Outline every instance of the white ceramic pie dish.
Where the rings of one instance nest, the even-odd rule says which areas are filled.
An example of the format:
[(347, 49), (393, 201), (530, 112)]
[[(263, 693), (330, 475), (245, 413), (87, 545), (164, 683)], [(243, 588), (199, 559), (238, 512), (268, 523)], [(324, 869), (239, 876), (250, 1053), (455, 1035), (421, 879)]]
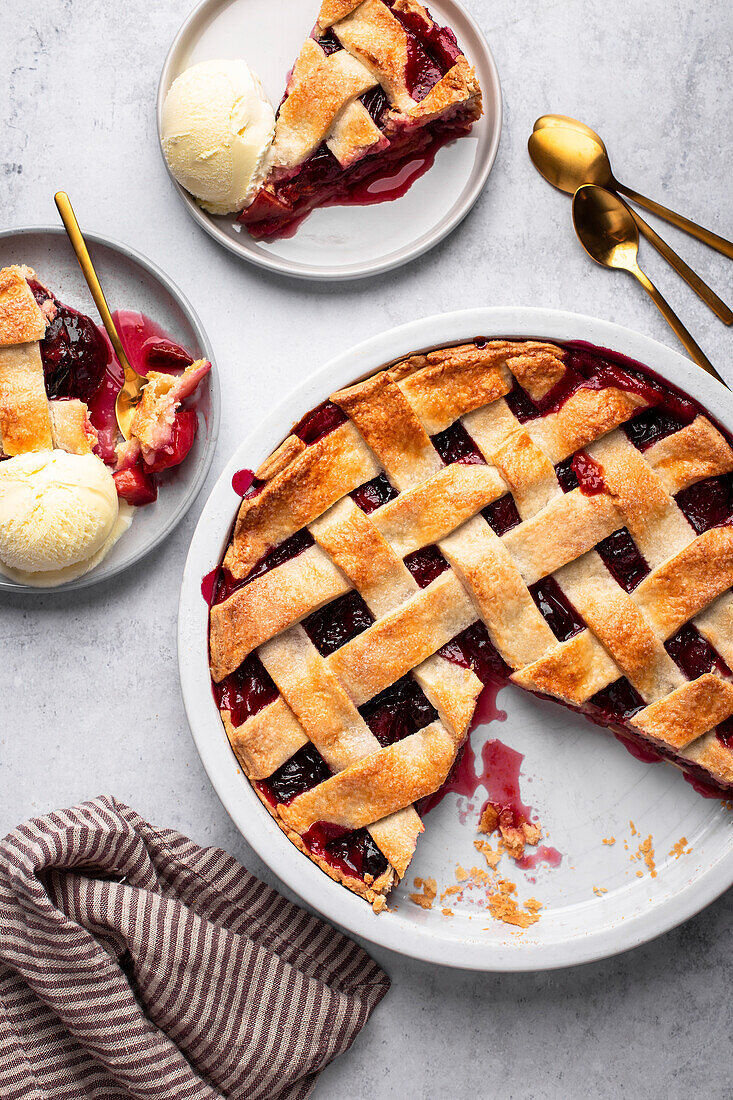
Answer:
[[(338, 356), (295, 390), (241, 445), (223, 471), (201, 515), (185, 564), (179, 611), (179, 664), (184, 702), (196, 746), (217, 793), (243, 836), (281, 879), (314, 908), (349, 931), (404, 954), (445, 965), (491, 971), (537, 970), (565, 966), (605, 957), (645, 942), (697, 913), (733, 883), (733, 818), (718, 800), (703, 800), (671, 766), (640, 764), (609, 734), (559, 705), (508, 687), (501, 690), (497, 704), (507, 712), (506, 721), (478, 727), (471, 736), (474, 750), (493, 737), (523, 753), (522, 793), (536, 810), (551, 843), (564, 854), (559, 868), (521, 872), (505, 858), (500, 871), (517, 885), (520, 899), (535, 896), (543, 905), (539, 922), (522, 933), (492, 918), (485, 909), (450, 902), (452, 916), (443, 916), (439, 902), (427, 912), (408, 900), (414, 876), (434, 877), (441, 889), (455, 882), (455, 869), (484, 863), (473, 847), (477, 812), (463, 826), (457, 812), (457, 795), (450, 794), (429, 815), (406, 879), (390, 898), (391, 911), (375, 915), (365, 902), (328, 878), (287, 840), (243, 776), (227, 741), (211, 691), (208, 667), (207, 606), (201, 594), (201, 580), (221, 559), (240, 499), (231, 487), (232, 475), (242, 467), (254, 467), (278, 444), (298, 418), (337, 389), (409, 353), (483, 336), (587, 341), (637, 359), (702, 402), (728, 430), (733, 431), (733, 395), (679, 353), (621, 326), (571, 313), (531, 308), (486, 308), (426, 318), (379, 335)], [(652, 836), (657, 873), (653, 879), (642, 860), (632, 858), (645, 837)], [(683, 836), (685, 854), (671, 851)]]
[[(470, 62), (474, 65), (483, 92), (484, 114), (467, 136), (440, 151), (432, 168), (399, 200), (369, 206), (331, 207), (314, 211), (290, 240), (254, 241), (233, 215), (219, 217), (208, 214), (171, 176), (171, 180), (191, 217), (215, 240), (237, 256), (260, 267), (297, 277), (319, 280), (357, 279), (398, 267), (429, 250), (456, 227), (478, 199), (494, 163), (499, 144), (502, 122), (502, 101), (498, 70), (482, 31), (458, 0), (428, 0), (427, 5), (436, 21), (452, 27)], [(283, 95), (286, 77), (316, 19), (321, 0), (202, 0), (185, 20), (172, 43), (161, 72), (157, 101), (157, 130), (160, 135), (163, 102), (173, 80), (191, 65), (204, 60), (244, 58), (259, 76), (274, 107)]]
[[(109, 580), (132, 566), (160, 545), (184, 518), (203, 485), (212, 462), (218, 436), (220, 413), (220, 392), (218, 375), (210, 342), (191, 304), (172, 280), (152, 262), (124, 244), (87, 231), (84, 235), (111, 309), (131, 309), (148, 315), (196, 357), (210, 359), (213, 369), (203, 381), (196, 399), (198, 427), (193, 446), (182, 465), (160, 476), (158, 500), (134, 511), (133, 523), (99, 565), (76, 579), (56, 587), (28, 586), (0, 574), (0, 591), (38, 595), (76, 590)], [(88, 314), (99, 323), (99, 316), (63, 227), (14, 228), (0, 232), (0, 267), (23, 262), (34, 268), (42, 282), (65, 303)]]

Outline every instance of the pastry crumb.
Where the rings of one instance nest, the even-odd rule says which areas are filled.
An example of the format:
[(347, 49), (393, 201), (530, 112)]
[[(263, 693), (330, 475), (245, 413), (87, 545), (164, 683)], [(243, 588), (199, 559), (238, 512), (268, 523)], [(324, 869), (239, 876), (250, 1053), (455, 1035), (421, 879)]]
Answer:
[(442, 907), (441, 912), (443, 916), (451, 916), (453, 915), (453, 911), (449, 908), (443, 908)]
[(598, 886), (593, 886), (593, 893), (597, 896), (602, 896), (608, 892), (606, 888)]
[(629, 823), (630, 828), (632, 837), (637, 835), (637, 830), (632, 820), (630, 820)]
[(604, 845), (613, 846), (616, 842), (616, 837), (609, 837), (607, 838), (602, 838), (602, 842)]
[(435, 879), (431, 878), (423, 879), (417, 876), (414, 881), (415, 890), (422, 890), (422, 893), (411, 893), (409, 896), (413, 903), (424, 909), (431, 909), (437, 894), (437, 884)]
[(685, 836), (682, 836), (675, 844), (668, 854), (675, 857), (675, 859), (679, 859), (682, 854), (687, 855), (691, 853), (692, 847), (687, 847), (688, 842)]
[(501, 849), (494, 850), (488, 842), (483, 840), (474, 840), (474, 847), (483, 854), (487, 864), (491, 870), (496, 870), (502, 854)]
[(498, 831), (507, 854), (516, 861), (523, 859), (526, 845), (536, 846), (542, 837), (542, 830), (538, 824), (524, 820), (517, 820), (513, 811), (507, 808), (501, 809), (489, 801), (483, 811), (478, 826), (478, 830), (485, 835), (490, 835), (494, 832)]
[(465, 882), (469, 877), (469, 873), (462, 866), (458, 865), (455, 870), (455, 874), (457, 882)]
[(652, 844), (652, 835), (650, 834), (639, 846), (638, 854), (639, 858), (643, 858), (652, 878), (656, 878), (657, 874), (655, 862), (655, 853)]
[(534, 899), (530, 899), (522, 910), (515, 898), (511, 896), (516, 890), (516, 886), (502, 879), (499, 883), (499, 892), (489, 895), (489, 911), (494, 918), (512, 926), (522, 929), (529, 927), (539, 920), (539, 914), (536, 909), (541, 906)]

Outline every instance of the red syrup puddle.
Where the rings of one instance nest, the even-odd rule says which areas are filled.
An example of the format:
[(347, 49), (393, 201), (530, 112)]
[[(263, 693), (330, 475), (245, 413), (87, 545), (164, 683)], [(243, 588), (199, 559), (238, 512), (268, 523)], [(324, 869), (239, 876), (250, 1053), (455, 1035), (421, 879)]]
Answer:
[(248, 469), (243, 469), (236, 472), (232, 478), (232, 487), (235, 493), (243, 497), (250, 488), (255, 480), (255, 476), (252, 470)]
[(663, 759), (662, 755), (650, 746), (641, 743), (631, 739), (615, 730), (611, 730), (614, 736), (634, 758), (646, 763), (654, 763), (659, 762)]
[(508, 715), (496, 706), (497, 695), (503, 684), (490, 681), (486, 684), (478, 698), (468, 738), (460, 751), (446, 781), (442, 787), (422, 801), (420, 808), (421, 817), (439, 805), (447, 794), (454, 793), (467, 801), (458, 803), (459, 820), (464, 825), (479, 809), (473, 799), (478, 788), (482, 786), (488, 791), (486, 776), (478, 771), (476, 757), (470, 742), (471, 732), (480, 725), (495, 721), (504, 721)]
[(603, 474), (603, 468), (598, 462), (585, 452), (581, 450), (575, 454), (572, 460), (572, 469), (576, 476), (581, 493), (589, 496), (598, 494), (604, 491), (605, 485)]
[(700, 795), (705, 798), (720, 801), (727, 801), (728, 797), (726, 793), (700, 779), (684, 770), (683, 775), (684, 780)]
[(215, 596), (219, 572), (219, 567), (217, 566), (204, 576), (201, 582), (201, 594), (206, 603), (209, 608), (213, 607)]
[[(151, 370), (168, 373), (181, 371), (194, 361), (188, 351), (171, 339), (157, 323), (142, 313), (126, 310), (116, 310), (112, 315), (131, 364), (138, 373), (145, 375)], [(88, 403), (90, 420), (97, 432), (99, 442), (94, 451), (107, 465), (115, 466), (117, 459), (115, 448), (118, 434), (115, 412), (116, 399), (124, 381), (124, 375), (103, 326), (95, 326), (108, 348), (108, 360), (102, 381)], [(195, 409), (195, 398), (186, 407)]]
[(517, 866), (523, 870), (535, 869), (540, 863), (544, 863), (553, 868), (557, 868), (560, 864), (562, 860), (562, 854), (555, 848), (551, 846), (541, 845), (535, 852), (530, 855), (526, 855), (517, 861)]

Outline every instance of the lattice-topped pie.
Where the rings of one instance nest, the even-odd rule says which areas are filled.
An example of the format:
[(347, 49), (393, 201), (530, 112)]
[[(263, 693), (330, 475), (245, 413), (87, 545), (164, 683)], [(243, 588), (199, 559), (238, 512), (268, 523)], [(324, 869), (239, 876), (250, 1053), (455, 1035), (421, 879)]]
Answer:
[(276, 237), (290, 231), (314, 207), (337, 203), (369, 203), (397, 197), (430, 165), (439, 147), (467, 133), (482, 111), (480, 86), (452, 31), (437, 25), (425, 8), (414, 0), (324, 0), (312, 36), (306, 40), (288, 80), (286, 93), (278, 111), (274, 139), (267, 156), (264, 183), (240, 217), (254, 237)]
[(634, 364), (580, 345), (480, 340), (411, 357), (343, 391), (305, 418), (262, 466), (244, 497), (211, 601), (210, 654), (215, 694), (234, 753), (264, 804), (292, 840), (330, 875), (381, 908), (390, 887), (404, 875), (422, 830), (418, 803), (442, 785), (467, 734), (483, 685), (498, 678), (561, 702), (724, 793), (733, 791), (733, 448), (701, 408)]

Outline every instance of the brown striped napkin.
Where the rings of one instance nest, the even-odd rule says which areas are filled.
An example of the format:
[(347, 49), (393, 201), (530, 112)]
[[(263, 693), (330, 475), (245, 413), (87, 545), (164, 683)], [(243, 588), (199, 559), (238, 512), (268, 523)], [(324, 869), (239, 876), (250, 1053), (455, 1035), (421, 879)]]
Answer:
[(389, 978), (363, 950), (322, 921), (311, 917), (254, 877), (221, 849), (200, 847), (174, 831), (155, 828), (110, 796), (28, 821), (9, 834), (0, 845), (0, 1090), (3, 1100), (117, 1100), (193, 1100), (226, 1097), (254, 1100), (296, 1100), (310, 1095), (319, 1071), (349, 1046), (389, 987)]

